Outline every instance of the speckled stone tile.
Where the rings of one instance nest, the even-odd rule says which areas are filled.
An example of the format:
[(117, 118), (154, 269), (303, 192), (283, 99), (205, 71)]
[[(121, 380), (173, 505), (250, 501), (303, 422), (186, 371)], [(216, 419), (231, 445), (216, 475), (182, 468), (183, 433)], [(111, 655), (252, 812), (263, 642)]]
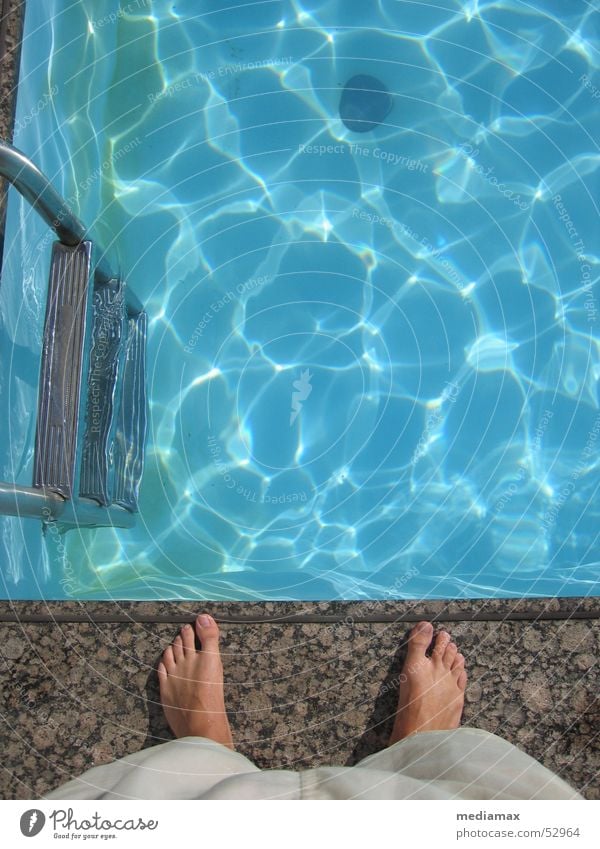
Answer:
[(20, 43), (22, 28), (24, 5), (24, 0), (0, 0), (0, 137), (7, 139), (12, 136), (12, 126), (16, 96), (16, 85), (20, 52)]
[[(327, 763), (350, 764), (383, 746), (390, 731), (396, 696), (395, 682), (403, 659), (408, 623), (362, 623), (356, 620), (373, 610), (373, 603), (345, 605), (286, 605), (252, 605), (254, 615), (284, 616), (335, 610), (348, 621), (334, 624), (225, 624), (222, 628), (227, 703), (238, 749), (263, 768), (301, 768)], [(86, 769), (171, 738), (161, 713), (155, 671), (159, 655), (178, 629), (170, 623), (26, 623), (0, 624), (0, 742), (3, 752), (0, 798), (37, 797)], [(466, 656), (470, 677), (463, 723), (498, 733), (561, 775), (588, 798), (600, 799), (599, 774), (600, 765), (598, 679), (599, 621), (593, 620), (452, 622), (447, 625)], [(127, 604), (130, 614), (177, 616), (197, 609), (196, 605)], [(400, 616), (416, 609), (431, 614), (458, 606), (467, 613), (470, 603), (385, 603)], [(206, 605), (216, 616), (250, 615), (247, 604)], [(485, 602), (487, 612), (526, 610), (525, 602)], [(110, 605), (85, 605), (90, 616), (112, 610)], [(39, 605), (14, 604), (21, 615), (39, 609)], [(55, 614), (68, 606), (52, 604)], [(69, 603), (80, 614), (83, 607)], [(0, 614), (11, 608), (4, 602)]]
[[(534, 621), (537, 614), (598, 611), (598, 599), (464, 600), (447, 602), (273, 603), (222, 603), (206, 605), (215, 616), (223, 618), (266, 617), (280, 624), (225, 624), (222, 629), (227, 701), (237, 748), (263, 768), (302, 768), (324, 763), (350, 764), (385, 745), (390, 730), (408, 623), (361, 623), (368, 616), (427, 617), (446, 624), (465, 654), (470, 675), (463, 723), (496, 732), (538, 759), (592, 799), (600, 799), (598, 620)], [(0, 799), (38, 797), (86, 769), (172, 738), (160, 710), (155, 669), (160, 653), (177, 632), (174, 622), (195, 613), (198, 603), (57, 602), (0, 603), (0, 617), (47, 617), (47, 622), (0, 623)], [(2, 0), (4, 53), (0, 55), (0, 137), (11, 138), (23, 1)], [(327, 624), (286, 623), (286, 618), (336, 616), (345, 621)], [(173, 621), (94, 623), (95, 616)], [(527, 621), (451, 621), (472, 616), (513, 619), (526, 615)], [(70, 622), (55, 621), (69, 616), (90, 621)], [(0, 189), (0, 238), (4, 200)]]
[[(0, 0), (0, 139), (11, 140), (16, 96), (16, 85), (20, 52), (20, 44), (24, 4), (23, 0)], [(2, 248), (6, 199), (6, 189), (4, 181), (0, 181), (0, 255)]]
[[(336, 616), (348, 619), (375, 616), (458, 618), (456, 617), (523, 617), (531, 619), (538, 615), (568, 615), (600, 611), (600, 598), (579, 598), (489, 599), (465, 599), (441, 601), (408, 600), (404, 601), (318, 602), (207, 602), (216, 617), (230, 618), (234, 617), (247, 618), (258, 617), (285, 622), (289, 617), (324, 616)], [(128, 616), (147, 617), (154, 621), (167, 618), (171, 621), (193, 614), (203, 602), (193, 601), (176, 603), (168, 601), (131, 602), (114, 600), (101, 602), (64, 601), (58, 602), (43, 600), (31, 602), (0, 602), (0, 618), (4, 615), (22, 616), (35, 615), (47, 617), (72, 615), (84, 619), (97, 616), (108, 616), (126, 620)]]

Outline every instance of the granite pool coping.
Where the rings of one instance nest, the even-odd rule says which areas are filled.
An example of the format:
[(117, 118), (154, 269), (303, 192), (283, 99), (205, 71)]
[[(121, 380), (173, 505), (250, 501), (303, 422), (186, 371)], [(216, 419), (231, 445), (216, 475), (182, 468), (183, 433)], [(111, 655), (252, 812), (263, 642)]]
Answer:
[[(0, 799), (43, 798), (44, 794), (83, 770), (171, 738), (159, 707), (155, 665), (162, 649), (173, 638), (177, 625), (206, 607), (222, 624), (227, 697), (237, 748), (263, 768), (304, 768), (323, 763), (351, 763), (385, 745), (394, 706), (394, 681), (402, 661), (408, 623), (425, 617), (447, 626), (465, 654), (470, 675), (463, 722), (500, 734), (557, 772), (590, 799), (600, 799), (600, 691), (598, 618), (600, 598), (466, 599), (450, 601), (265, 602), (0, 601)], [(0, 0), (0, 138), (12, 138), (24, 0)], [(2, 246), (5, 190), (0, 188), (0, 254)]]

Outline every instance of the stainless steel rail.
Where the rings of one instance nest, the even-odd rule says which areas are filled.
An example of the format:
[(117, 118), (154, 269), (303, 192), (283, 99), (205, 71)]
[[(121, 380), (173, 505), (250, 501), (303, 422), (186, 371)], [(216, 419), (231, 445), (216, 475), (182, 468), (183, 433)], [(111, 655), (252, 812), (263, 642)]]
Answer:
[[(7, 142), (0, 140), (0, 176), (8, 180), (39, 214), (45, 222), (56, 234), (61, 243), (73, 247), (90, 237), (83, 224), (72, 212), (66, 202), (54, 188), (48, 179), (26, 155)], [(95, 263), (95, 283), (103, 286), (117, 277), (98, 241), (94, 239), (98, 258)], [(142, 306), (132, 291), (126, 288), (126, 300), (128, 312), (132, 317), (142, 313)]]
[[(134, 513), (118, 505), (102, 506), (91, 499), (79, 497), (75, 500), (69, 500), (43, 486), (29, 487), (0, 481), (0, 513), (25, 518), (41, 519), (44, 523), (54, 522), (58, 525), (91, 527), (98, 526), (132, 527), (135, 522)], [(78, 246), (89, 237), (85, 228), (47, 178), (26, 155), (5, 141), (0, 140), (0, 177), (6, 178), (30, 204), (55, 233), (62, 244), (73, 248)], [(112, 286), (118, 278), (107, 261), (104, 253), (96, 241), (99, 258), (94, 263), (93, 287)], [(143, 312), (143, 307), (131, 290), (125, 286), (125, 299), (127, 314), (131, 317), (139, 317)]]
[(21, 518), (33, 518), (48, 522), (56, 521), (71, 525), (81, 525), (86, 527), (101, 526), (109, 526), (129, 528), (135, 524), (135, 516), (129, 511), (118, 506), (102, 507), (95, 501), (80, 498), (75, 502), (67, 501), (57, 494), (46, 489), (21, 486), (0, 481), (0, 513)]
[(43, 219), (54, 231), (62, 243), (71, 246), (76, 246), (85, 238), (86, 232), (84, 226), (71, 211), (65, 202), (42, 172), (19, 150), (6, 142), (0, 140), (0, 175), (9, 181), (40, 215)]

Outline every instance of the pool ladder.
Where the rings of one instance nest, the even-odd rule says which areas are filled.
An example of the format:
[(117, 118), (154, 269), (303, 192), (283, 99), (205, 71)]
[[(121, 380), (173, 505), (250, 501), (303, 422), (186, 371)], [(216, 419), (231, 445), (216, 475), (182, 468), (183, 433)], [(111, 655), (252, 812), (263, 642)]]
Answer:
[(109, 267), (104, 252), (86, 236), (86, 230), (48, 180), (26, 156), (8, 143), (0, 141), (0, 175), (10, 181), (59, 237), (52, 249), (42, 347), (37, 413), (33, 479), (31, 487), (0, 482), (0, 513), (41, 519), (44, 523), (55, 522), (60, 528), (109, 526), (130, 527), (134, 524), (143, 465), (146, 425), (145, 357), (147, 326), (147, 315), (128, 285)]

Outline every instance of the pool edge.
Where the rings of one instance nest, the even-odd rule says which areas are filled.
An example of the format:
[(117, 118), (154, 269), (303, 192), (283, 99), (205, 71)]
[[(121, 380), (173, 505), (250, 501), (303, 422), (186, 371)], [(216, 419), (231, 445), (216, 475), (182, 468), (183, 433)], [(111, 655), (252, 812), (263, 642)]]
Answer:
[(176, 623), (189, 621), (198, 611), (206, 609), (223, 625), (263, 624), (268, 625), (308, 624), (333, 625), (337, 624), (410, 622), (426, 619), (448, 622), (503, 621), (538, 621), (600, 618), (600, 598), (589, 597), (522, 599), (473, 599), (438, 601), (335, 601), (313, 602), (214, 602), (198, 600), (181, 602), (59, 601), (0, 601), (0, 622), (43, 622), (100, 624), (104, 623), (155, 622)]
[[(10, 141), (13, 135), (16, 104), (24, 16), (26, 0), (0, 0), (0, 67), (2, 71), (0, 83), (0, 137)], [(4, 183), (0, 188), (0, 269), (3, 255), (7, 194), (7, 187)]]

